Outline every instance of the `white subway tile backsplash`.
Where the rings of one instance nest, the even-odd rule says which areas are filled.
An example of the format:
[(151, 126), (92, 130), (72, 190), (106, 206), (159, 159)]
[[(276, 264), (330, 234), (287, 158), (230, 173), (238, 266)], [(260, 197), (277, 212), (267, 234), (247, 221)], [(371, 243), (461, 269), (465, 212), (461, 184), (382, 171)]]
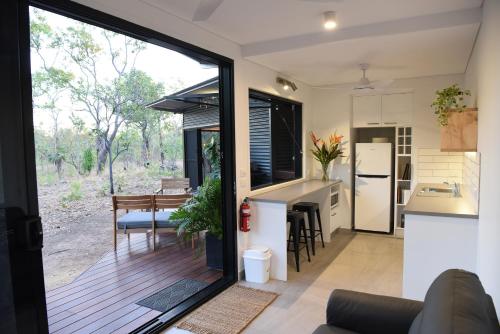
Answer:
[(422, 148), (417, 150), (416, 176), (419, 183), (431, 183), (456, 182), (462, 184), (462, 188), (475, 204), (477, 210), (479, 201), (480, 167), (480, 153), (476, 152), (442, 152), (438, 149), (430, 148)]
[(419, 156), (429, 155), (433, 156), (434, 155), (440, 155), (442, 152), (438, 149), (429, 149), (421, 148), (423, 149), (419, 149), (418, 152)]

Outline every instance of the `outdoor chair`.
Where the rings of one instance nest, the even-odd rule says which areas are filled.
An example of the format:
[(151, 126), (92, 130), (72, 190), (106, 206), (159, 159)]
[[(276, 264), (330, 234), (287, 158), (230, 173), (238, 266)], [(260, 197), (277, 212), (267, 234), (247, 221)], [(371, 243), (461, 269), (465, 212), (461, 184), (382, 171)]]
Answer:
[[(177, 194), (155, 195), (154, 198), (154, 213), (153, 218), (155, 222), (153, 226), (153, 245), (155, 249), (155, 235), (164, 232), (177, 232), (177, 228), (180, 222), (175, 220), (170, 220), (170, 215), (177, 209), (193, 196), (187, 193), (185, 194)], [(194, 238), (192, 241), (194, 248)]]
[[(154, 195), (147, 195), (133, 196), (128, 195), (128, 196), (112, 196), (113, 212), (113, 239), (114, 249), (116, 252), (117, 246), (117, 234), (118, 230), (122, 230), (130, 239), (130, 233), (147, 233), (153, 230), (153, 207)], [(127, 214), (117, 219), (117, 210), (125, 210)], [(134, 212), (130, 212), (130, 210), (134, 210)]]
[(180, 193), (190, 193), (192, 190), (190, 186), (190, 179), (188, 178), (161, 178), (161, 188), (155, 191), (155, 194), (165, 194), (165, 190), (169, 190), (167, 191), (172, 192), (174, 191)]
[[(152, 233), (153, 239), (153, 250), (156, 250), (156, 234), (164, 232), (175, 232), (180, 222), (174, 220), (170, 220), (170, 215), (178, 208), (191, 198), (192, 194), (168, 194), (166, 195), (143, 195), (137, 196), (129, 195), (112, 197), (113, 205), (113, 216), (114, 234), (113, 239), (115, 252), (117, 247), (117, 234), (120, 229), (130, 238), (130, 233)], [(126, 214), (117, 219), (117, 211), (121, 209), (126, 210)], [(194, 248), (194, 239), (192, 239), (192, 245)], [(131, 212), (131, 210), (141, 210)]]

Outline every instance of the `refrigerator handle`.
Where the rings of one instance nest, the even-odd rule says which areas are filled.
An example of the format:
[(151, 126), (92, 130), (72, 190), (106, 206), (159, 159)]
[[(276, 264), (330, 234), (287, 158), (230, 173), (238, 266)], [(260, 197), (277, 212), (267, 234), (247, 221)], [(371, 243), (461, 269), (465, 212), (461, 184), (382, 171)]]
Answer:
[(357, 178), (386, 178), (390, 177), (390, 175), (356, 175)]

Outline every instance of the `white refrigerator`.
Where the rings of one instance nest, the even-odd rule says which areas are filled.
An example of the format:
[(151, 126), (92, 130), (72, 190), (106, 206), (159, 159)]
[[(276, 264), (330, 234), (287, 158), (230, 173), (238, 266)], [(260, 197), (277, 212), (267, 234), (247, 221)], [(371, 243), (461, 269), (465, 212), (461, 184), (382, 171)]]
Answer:
[(390, 143), (356, 143), (355, 185), (355, 214), (354, 225), (355, 229), (360, 230), (382, 232), (390, 232), (391, 224), (391, 204), (392, 144)]

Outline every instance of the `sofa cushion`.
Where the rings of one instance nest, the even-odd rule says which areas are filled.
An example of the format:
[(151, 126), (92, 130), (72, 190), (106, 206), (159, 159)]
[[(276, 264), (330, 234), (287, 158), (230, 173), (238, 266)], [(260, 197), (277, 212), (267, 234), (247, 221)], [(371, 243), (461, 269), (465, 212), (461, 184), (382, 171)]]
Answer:
[(127, 213), (121, 217), (117, 221), (117, 229), (129, 229), (148, 228), (152, 228), (152, 212), (142, 212), (136, 211), (138, 212), (131, 212)]
[(357, 333), (352, 331), (334, 326), (324, 324), (324, 325), (319, 326), (313, 333), (314, 334), (357, 334)]
[(156, 212), (155, 216), (156, 226), (158, 228), (176, 228), (180, 223), (180, 221), (176, 220), (172, 220), (171, 221), (170, 216), (176, 209), (165, 209), (164, 211), (160, 211)]
[[(117, 220), (117, 229), (127, 229), (152, 228), (152, 212), (143, 212), (137, 211), (127, 213), (118, 219)], [(170, 220), (170, 215), (177, 209), (166, 209), (163, 211), (157, 211), (155, 214), (156, 228), (176, 228), (180, 222), (176, 220)]]
[(468, 334), (472, 333), (493, 334), (498, 334), (500, 331), (498, 321), (491, 298), (486, 294), (478, 278), (475, 274), (461, 270), (454, 269), (443, 272), (431, 285), (425, 297), (423, 309), (413, 322), (409, 332), (411, 334)]

